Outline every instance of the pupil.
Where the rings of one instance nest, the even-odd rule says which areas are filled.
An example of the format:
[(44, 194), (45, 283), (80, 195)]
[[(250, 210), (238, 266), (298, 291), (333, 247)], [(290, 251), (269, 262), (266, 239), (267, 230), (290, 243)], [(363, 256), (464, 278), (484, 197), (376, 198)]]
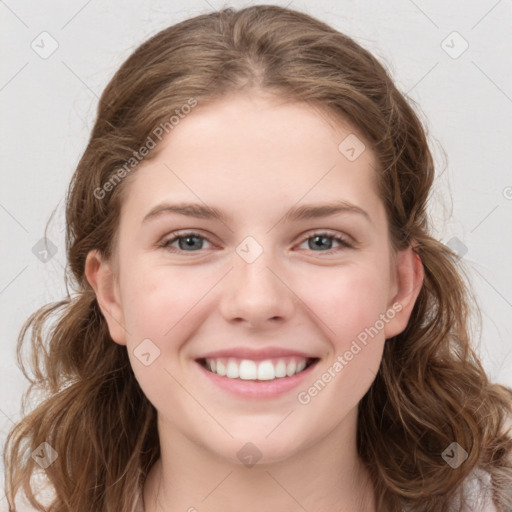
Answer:
[(328, 243), (329, 239), (330, 241), (329, 237), (322, 236), (318, 235), (317, 235), (312, 238), (314, 238), (315, 244), (320, 241), (320, 243)]
[(186, 246), (185, 248), (194, 248), (194, 244), (193, 240), (199, 241), (199, 243), (195, 244), (197, 249), (200, 244), (199, 237), (195, 236), (187, 236), (187, 237), (180, 239), (180, 244), (180, 248), (183, 249), (184, 248), (181, 242), (185, 241)]

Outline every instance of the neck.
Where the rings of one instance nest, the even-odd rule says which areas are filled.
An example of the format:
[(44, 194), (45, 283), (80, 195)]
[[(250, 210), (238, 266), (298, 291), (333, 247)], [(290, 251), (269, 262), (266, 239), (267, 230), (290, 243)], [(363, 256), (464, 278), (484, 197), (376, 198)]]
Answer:
[(356, 422), (346, 418), (327, 438), (281, 461), (249, 467), (220, 458), (175, 432), (170, 436), (167, 427), (159, 423), (159, 431), (161, 443), (161, 457), (149, 472), (144, 488), (143, 496), (145, 507), (143, 512), (232, 512), (242, 510), (249, 512), (265, 510), (286, 510), (290, 512), (324, 512), (331, 509), (340, 512), (375, 512), (375, 499), (373, 489), (367, 470), (356, 454)]

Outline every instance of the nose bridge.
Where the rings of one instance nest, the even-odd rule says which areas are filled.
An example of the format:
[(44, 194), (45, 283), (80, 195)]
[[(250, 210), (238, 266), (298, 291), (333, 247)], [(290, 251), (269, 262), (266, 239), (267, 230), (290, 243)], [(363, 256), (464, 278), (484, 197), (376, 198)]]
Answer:
[(253, 236), (245, 238), (237, 247), (234, 255), (234, 268), (229, 274), (223, 293), (222, 306), (222, 312), (226, 319), (242, 319), (252, 324), (257, 324), (275, 318), (285, 318), (291, 315), (293, 307), (291, 293), (279, 277), (279, 265), (275, 257), (275, 253), (271, 248), (262, 246)]

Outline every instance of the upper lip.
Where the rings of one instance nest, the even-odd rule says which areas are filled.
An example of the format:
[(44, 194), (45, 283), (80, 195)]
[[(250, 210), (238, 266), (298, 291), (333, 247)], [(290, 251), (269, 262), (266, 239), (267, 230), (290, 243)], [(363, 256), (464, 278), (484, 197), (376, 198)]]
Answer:
[(283, 357), (317, 358), (317, 356), (303, 352), (294, 350), (276, 347), (270, 347), (259, 349), (252, 349), (245, 347), (236, 347), (213, 351), (206, 353), (196, 359), (236, 358), (254, 360), (262, 360)]

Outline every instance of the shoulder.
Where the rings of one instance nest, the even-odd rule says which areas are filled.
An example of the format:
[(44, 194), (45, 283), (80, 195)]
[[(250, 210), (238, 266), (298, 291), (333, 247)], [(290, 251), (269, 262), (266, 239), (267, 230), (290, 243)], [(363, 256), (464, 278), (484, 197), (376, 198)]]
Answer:
[[(492, 484), (490, 474), (486, 471), (475, 468), (463, 484), (463, 488), (470, 504), (470, 510), (477, 512), (499, 512), (494, 504), (492, 498)], [(505, 419), (502, 432), (506, 434), (512, 439), (512, 414)], [(512, 453), (509, 454), (510, 461), (512, 464)]]
[[(53, 487), (50, 483), (47, 478), (39, 476), (39, 477), (33, 479), (32, 489), (36, 498), (40, 501), (43, 506), (49, 506), (52, 501), (55, 497), (55, 491)], [(15, 503), (17, 512), (41, 512), (31, 506), (27, 498), (23, 495), (17, 495)], [(6, 496), (0, 499), (0, 512), (10, 512), (10, 511)], [(142, 496), (142, 489), (135, 512), (144, 512)], [(0, 491), (0, 496), (4, 496), (3, 495)]]
[[(44, 506), (49, 506), (55, 497), (55, 490), (44, 473), (34, 473), (31, 480), (31, 488), (37, 500)], [(16, 511), (23, 512), (40, 512), (40, 511), (31, 506), (30, 503), (24, 493), (20, 490), (17, 495), (15, 501)], [(0, 499), (0, 512), (10, 512), (10, 511), (6, 496), (2, 499)]]
[[(490, 473), (481, 469), (474, 469), (463, 484), (463, 490), (468, 500), (471, 512), (499, 512), (494, 504), (492, 498), (492, 485)], [(505, 419), (502, 432), (506, 434), (512, 439), (512, 414)], [(512, 464), (512, 453), (509, 454), (510, 461)]]
[(473, 471), (463, 484), (463, 489), (468, 502), (470, 506), (469, 510), (476, 512), (498, 512), (492, 500), (492, 493), (491, 478), (489, 473), (478, 469)]

